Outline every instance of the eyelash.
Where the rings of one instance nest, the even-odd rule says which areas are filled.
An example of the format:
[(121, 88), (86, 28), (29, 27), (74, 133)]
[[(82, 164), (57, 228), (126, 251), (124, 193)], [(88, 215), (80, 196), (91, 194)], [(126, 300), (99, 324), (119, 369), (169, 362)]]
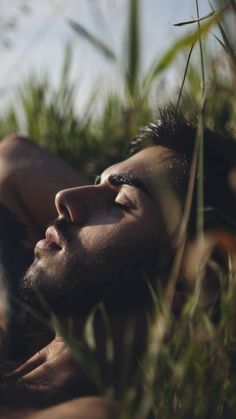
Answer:
[(117, 207), (115, 208), (119, 208), (124, 211), (129, 212), (131, 209), (128, 204), (125, 204), (114, 201), (112, 204), (112, 206)]

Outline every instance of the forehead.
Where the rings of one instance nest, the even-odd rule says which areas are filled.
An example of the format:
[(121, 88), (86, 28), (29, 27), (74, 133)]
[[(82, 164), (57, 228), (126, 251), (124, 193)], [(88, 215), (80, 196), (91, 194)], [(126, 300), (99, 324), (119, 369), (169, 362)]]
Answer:
[(105, 178), (109, 177), (112, 174), (127, 173), (136, 176), (146, 184), (146, 186), (152, 189), (156, 182), (160, 181), (164, 176), (166, 179), (167, 169), (167, 162), (172, 154), (170, 150), (164, 147), (160, 146), (152, 146), (140, 151), (133, 156), (125, 160), (106, 169), (103, 173), (102, 177)]

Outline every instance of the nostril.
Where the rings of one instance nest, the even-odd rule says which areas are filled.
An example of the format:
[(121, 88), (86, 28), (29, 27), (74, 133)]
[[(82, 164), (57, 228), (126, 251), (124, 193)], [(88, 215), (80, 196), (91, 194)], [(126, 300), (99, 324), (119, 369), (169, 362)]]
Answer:
[(75, 223), (79, 224), (83, 223), (86, 218), (88, 214), (88, 209), (84, 202), (85, 198), (82, 193), (85, 188), (81, 187), (75, 187), (77, 188), (72, 188), (59, 191), (56, 195), (55, 199), (55, 203), (59, 217), (63, 217), (68, 219)]
[(66, 218), (71, 218), (71, 215), (68, 209), (65, 205), (60, 205), (60, 214), (61, 214)]

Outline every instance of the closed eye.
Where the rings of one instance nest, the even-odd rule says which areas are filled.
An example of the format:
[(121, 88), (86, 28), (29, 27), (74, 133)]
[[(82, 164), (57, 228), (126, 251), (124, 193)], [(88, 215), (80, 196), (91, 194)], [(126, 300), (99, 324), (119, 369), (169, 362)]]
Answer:
[(120, 201), (112, 200), (107, 202), (107, 206), (108, 212), (115, 211), (124, 212), (128, 213), (132, 211), (132, 208), (130, 203), (125, 201), (124, 202)]
[(130, 206), (126, 203), (122, 203), (114, 201), (111, 205), (124, 211), (128, 212), (132, 211), (131, 210)]
[(130, 212), (135, 209), (135, 205), (134, 205), (133, 201), (131, 201), (127, 195), (123, 193), (121, 194), (122, 193), (118, 194), (113, 202), (111, 202), (111, 206), (121, 209), (121, 210), (126, 212)]
[(117, 207), (126, 212), (131, 212), (137, 210), (137, 199), (135, 198), (136, 194), (136, 190), (132, 188), (131, 187), (132, 191), (130, 190), (130, 186), (126, 185), (122, 185), (124, 186), (121, 186), (121, 189), (118, 194), (114, 197), (113, 206)]

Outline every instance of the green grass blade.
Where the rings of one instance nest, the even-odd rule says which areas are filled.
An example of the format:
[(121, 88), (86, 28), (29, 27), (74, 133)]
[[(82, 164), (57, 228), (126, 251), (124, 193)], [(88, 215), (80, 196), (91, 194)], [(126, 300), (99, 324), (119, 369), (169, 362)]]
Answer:
[(204, 20), (207, 19), (212, 16), (216, 13), (216, 11), (212, 11), (212, 12), (206, 15), (201, 18), (193, 19), (189, 21), (180, 22), (175, 24), (172, 25), (178, 27), (187, 25), (196, 23)]
[(189, 65), (192, 53), (195, 43), (191, 45), (191, 47), (189, 52), (185, 68), (183, 79), (181, 85), (180, 91), (179, 93), (177, 102), (176, 106), (176, 110), (178, 109), (181, 97), (182, 97), (182, 93), (186, 78)]
[(91, 352), (82, 344), (73, 337), (67, 327), (66, 328), (53, 312), (51, 318), (51, 322), (53, 326), (55, 331), (64, 339), (65, 343), (68, 347), (79, 365), (93, 381), (96, 386), (99, 393), (104, 395), (104, 388), (100, 372), (100, 368), (94, 356), (93, 358), (93, 352)]
[(61, 85), (65, 85), (68, 81), (69, 79), (69, 75), (72, 63), (73, 53), (72, 44), (68, 43), (66, 46), (65, 51), (61, 73)]
[[(221, 23), (219, 21), (217, 25), (221, 34), (223, 41), (224, 42), (220, 41), (218, 37), (214, 35), (215, 37), (224, 49), (228, 55), (234, 67), (236, 67), (236, 55), (234, 49), (233, 49), (229, 39)], [(209, 4), (213, 11), (215, 11), (210, 1), (211, 0), (208, 0)]]
[[(203, 180), (204, 176), (203, 161), (204, 156), (203, 155), (203, 145), (204, 137), (203, 139), (204, 123), (204, 116), (205, 94), (206, 90), (205, 85), (205, 78), (204, 59), (202, 43), (201, 37), (199, 37), (199, 48), (200, 52), (201, 72), (201, 84), (202, 84), (201, 88), (202, 92), (201, 96), (202, 100), (201, 107), (199, 125), (199, 146), (200, 144), (199, 150), (198, 173), (198, 178), (197, 176), (198, 181), (197, 202), (198, 209), (197, 224), (197, 230), (199, 234), (203, 233), (204, 219), (204, 214), (203, 210), (204, 206), (204, 195)], [(196, 0), (197, 15), (199, 19), (199, 7), (198, 0)], [(198, 28), (200, 32), (201, 24), (202, 23), (198, 22)]]
[(139, 0), (130, 0), (129, 5), (129, 16), (128, 25), (129, 23), (128, 43), (127, 60), (128, 64), (127, 77), (127, 87), (132, 97), (133, 93), (134, 94), (138, 79), (140, 68), (140, 32), (139, 13), (140, 7)]
[(97, 350), (96, 349), (96, 343), (94, 325), (94, 319), (98, 308), (96, 305), (95, 307), (89, 315), (86, 321), (84, 329), (84, 337), (87, 344), (89, 348), (93, 351)]
[(160, 73), (168, 68), (172, 63), (180, 51), (182, 51), (187, 48), (192, 46), (195, 42), (199, 40), (199, 38), (207, 35), (212, 27), (214, 27), (219, 21), (224, 11), (220, 12), (217, 12), (205, 23), (195, 30), (190, 32), (179, 39), (166, 51), (160, 59), (153, 64), (151, 68), (148, 72), (145, 83), (145, 88), (148, 90), (153, 81)]
[(217, 41), (221, 46), (224, 50), (225, 48), (225, 44), (223, 42), (217, 35), (213, 34), (212, 34)]
[(85, 28), (80, 24), (71, 19), (68, 19), (67, 21), (69, 25), (77, 34), (85, 39), (107, 58), (108, 59), (112, 61), (116, 61), (116, 57), (112, 50), (101, 40), (99, 38), (92, 34)]

